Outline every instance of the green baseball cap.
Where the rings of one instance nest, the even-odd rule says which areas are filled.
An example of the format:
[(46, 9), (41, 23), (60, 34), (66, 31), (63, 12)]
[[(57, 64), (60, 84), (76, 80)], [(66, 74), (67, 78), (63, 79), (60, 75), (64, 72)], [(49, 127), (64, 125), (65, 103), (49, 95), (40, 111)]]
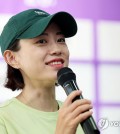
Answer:
[(33, 38), (38, 36), (42, 34), (50, 23), (52, 21), (57, 23), (60, 27), (62, 31), (66, 38), (69, 37), (71, 37), (75, 35), (77, 31), (77, 25), (75, 20), (69, 13), (65, 12), (58, 12), (54, 14), (50, 14), (42, 10), (38, 9), (30, 9), (26, 10), (17, 14), (9, 19), (8, 23), (5, 25), (0, 37), (0, 43), (2, 55), (6, 49), (7, 50), (17, 39), (22, 39)]

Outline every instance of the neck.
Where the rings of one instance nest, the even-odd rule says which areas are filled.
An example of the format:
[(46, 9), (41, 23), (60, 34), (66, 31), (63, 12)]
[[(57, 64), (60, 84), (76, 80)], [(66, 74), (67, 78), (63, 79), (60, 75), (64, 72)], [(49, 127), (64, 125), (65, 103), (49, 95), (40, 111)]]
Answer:
[(29, 87), (30, 88), (25, 87), (22, 91), (16, 98), (22, 102), (23, 103), (31, 107), (41, 111), (49, 112), (53, 112), (58, 110), (58, 104), (55, 98), (55, 89), (54, 87), (47, 89), (39, 89), (41, 88), (36, 89), (32, 89)]

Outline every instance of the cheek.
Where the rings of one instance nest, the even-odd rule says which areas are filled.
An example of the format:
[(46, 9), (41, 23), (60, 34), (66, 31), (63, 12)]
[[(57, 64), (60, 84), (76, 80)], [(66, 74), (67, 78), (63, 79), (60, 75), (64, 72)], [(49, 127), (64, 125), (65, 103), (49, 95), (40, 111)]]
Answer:
[(28, 54), (22, 53), (20, 53), (19, 58), (19, 65), (22, 70), (24, 70), (25, 68), (25, 70), (30, 68), (31, 67), (34, 60), (34, 57)]
[(63, 50), (66, 52), (64, 52), (66, 56), (66, 57), (69, 61), (69, 53), (70, 55), (69, 50), (67, 46), (66, 49)]
[(39, 61), (33, 58), (32, 59), (29, 57), (27, 57), (23, 59), (20, 63), (20, 69), (22, 72), (23, 76), (29, 76), (31, 78), (37, 78), (35, 77), (42, 73), (44, 68), (43, 64), (41, 64), (41, 61), (37, 62)]
[(21, 56), (20, 61), (20, 68), (26, 71), (28, 71), (35, 72), (39, 70), (40, 72), (41, 70), (39, 69), (44, 69), (44, 64), (45, 54), (43, 52), (33, 51), (33, 52), (26, 55), (25, 54)]
[(29, 58), (25, 57), (24, 59), (20, 61), (20, 67), (24, 72), (25, 70), (25, 72), (30, 70), (32, 65), (32, 59), (31, 62), (30, 62)]
[(68, 66), (69, 62), (69, 51), (67, 47), (65, 50), (64, 48), (64, 53), (66, 62), (66, 66)]

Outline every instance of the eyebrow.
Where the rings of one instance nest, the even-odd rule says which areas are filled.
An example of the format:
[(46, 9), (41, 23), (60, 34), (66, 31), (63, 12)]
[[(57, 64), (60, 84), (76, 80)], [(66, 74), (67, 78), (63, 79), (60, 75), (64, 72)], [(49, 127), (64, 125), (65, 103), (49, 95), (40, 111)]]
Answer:
[[(61, 31), (59, 32), (57, 32), (56, 35), (64, 35)], [(48, 33), (43, 33), (40, 35), (47, 35), (48, 37)]]
[(64, 35), (63, 32), (60, 31), (60, 32), (55, 33), (58, 35)]

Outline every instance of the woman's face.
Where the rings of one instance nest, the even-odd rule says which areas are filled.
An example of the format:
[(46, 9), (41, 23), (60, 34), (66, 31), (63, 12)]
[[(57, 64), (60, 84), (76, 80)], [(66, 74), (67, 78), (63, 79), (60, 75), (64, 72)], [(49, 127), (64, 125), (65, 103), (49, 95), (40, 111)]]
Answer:
[(57, 78), (57, 74), (58, 70), (64, 67), (68, 66), (69, 58), (69, 51), (65, 41), (64, 35), (63, 35), (61, 30), (60, 29), (55, 23), (51, 23), (48, 27), (44, 32), (43, 34), (38, 37), (30, 39), (21, 39), (19, 43), (20, 43), (21, 48), (17, 53), (16, 52), (20, 70), (24, 78), (24, 80), (28, 80), (27, 79), (35, 81), (48, 81), (48, 80), (53, 82), (53, 81), (55, 82)]

